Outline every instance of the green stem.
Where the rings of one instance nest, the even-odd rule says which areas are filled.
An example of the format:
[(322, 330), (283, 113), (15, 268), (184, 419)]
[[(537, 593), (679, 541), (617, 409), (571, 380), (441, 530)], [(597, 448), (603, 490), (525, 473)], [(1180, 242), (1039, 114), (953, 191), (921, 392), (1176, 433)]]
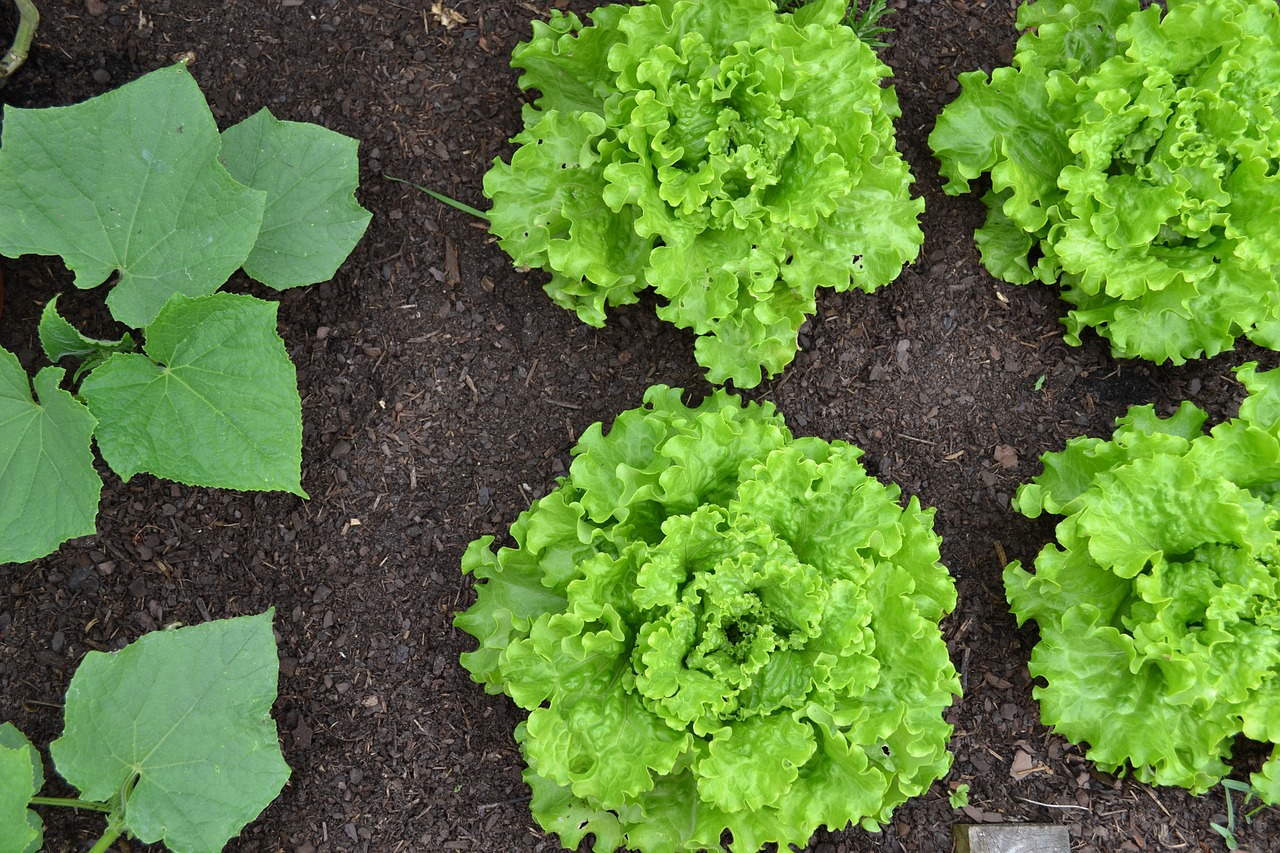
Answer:
[(122, 829), (110, 824), (106, 832), (90, 850), (89, 853), (106, 853), (111, 844), (122, 834)]
[(25, 62), (40, 18), (38, 11), (32, 0), (14, 0), (19, 16), (19, 21), (12, 45), (0, 60), (0, 85)]
[(113, 810), (108, 804), (71, 798), (43, 797), (36, 796), (30, 799), (28, 804), (64, 807), (109, 813)]
[(408, 185), (460, 211), (488, 222), (489, 218), (486, 213), (428, 188), (384, 173), (383, 177), (388, 180)]

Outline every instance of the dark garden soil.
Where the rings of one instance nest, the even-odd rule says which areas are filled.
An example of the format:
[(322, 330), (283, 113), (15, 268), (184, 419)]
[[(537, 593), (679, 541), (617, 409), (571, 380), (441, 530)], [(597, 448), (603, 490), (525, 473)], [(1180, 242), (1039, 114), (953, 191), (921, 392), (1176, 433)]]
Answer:
[[(125, 485), (107, 471), (97, 535), (74, 541), (46, 560), (4, 568), (0, 589), (0, 712), (43, 746), (60, 732), (62, 695), (78, 661), (89, 649), (112, 650), (161, 625), (275, 610), (282, 669), (276, 714), (292, 779), (278, 800), (227, 849), (235, 851), (528, 851), (560, 849), (532, 820), (512, 732), (519, 716), (507, 698), (488, 696), (457, 663), (471, 641), (450, 623), (473, 595), (457, 564), (468, 541), (499, 533), (564, 471), (578, 433), (635, 405), (652, 382), (708, 391), (691, 354), (691, 337), (656, 320), (650, 303), (615, 311), (606, 329), (587, 328), (544, 296), (541, 273), (520, 274), (478, 223), (383, 175), (422, 182), (482, 208), (481, 175), (518, 129), (521, 94), (507, 57), (548, 3), (505, 0), (39, 0), (44, 14), (31, 59), (2, 95), (10, 105), (68, 104), (118, 86), (185, 54), (224, 128), (267, 106), (280, 118), (316, 122), (361, 139), (361, 200), (375, 215), (366, 238), (332, 282), (284, 295), (279, 329), (298, 368), (304, 420), (304, 486), (312, 499), (189, 488), (140, 476)], [(1039, 469), (1036, 457), (1080, 433), (1103, 435), (1130, 404), (1153, 403), (1164, 414), (1188, 398), (1222, 418), (1243, 396), (1230, 368), (1250, 358), (1274, 367), (1276, 355), (1245, 346), (1213, 361), (1174, 368), (1115, 361), (1096, 338), (1075, 349), (1061, 341), (1061, 304), (1050, 289), (997, 284), (981, 267), (970, 235), (984, 214), (977, 198), (946, 198), (925, 141), (937, 112), (954, 97), (958, 72), (1008, 63), (1016, 37), (1010, 1), (900, 0), (888, 51), (903, 109), (898, 140), (926, 200), (924, 252), (896, 283), (873, 295), (825, 293), (802, 338), (803, 352), (783, 375), (750, 395), (775, 400), (796, 433), (849, 440), (865, 449), (868, 469), (936, 508), (944, 560), (959, 582), (959, 608), (943, 625), (966, 695), (953, 709), (955, 767), (879, 834), (856, 829), (817, 833), (810, 851), (949, 851), (955, 822), (1043, 822), (1068, 826), (1074, 851), (1224, 850), (1210, 823), (1226, 819), (1221, 789), (1199, 799), (1099, 774), (1075, 747), (1040, 725), (1025, 663), (1037, 634), (1016, 628), (1004, 602), (999, 572), (1006, 558), (1030, 561), (1052, 530), (1010, 512), (1009, 496)], [(44, 302), (71, 283), (59, 260), (5, 261), (0, 343), (37, 367), (36, 319)], [(99, 824), (89, 816), (48, 815), (48, 851), (83, 851)], [(1265, 812), (1238, 834), (1243, 849), (1280, 851), (1280, 821)], [(952, 809), (946, 794), (960, 782), (971, 785), (970, 808)]]

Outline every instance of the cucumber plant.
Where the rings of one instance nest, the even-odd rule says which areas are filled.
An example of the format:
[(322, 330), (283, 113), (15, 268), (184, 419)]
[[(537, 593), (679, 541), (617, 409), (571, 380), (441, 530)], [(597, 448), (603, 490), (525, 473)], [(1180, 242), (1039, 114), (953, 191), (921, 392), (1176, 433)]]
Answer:
[[(78, 105), (41, 109), (5, 108), (0, 156), (0, 255), (60, 255), (83, 290), (114, 280), (105, 302), (113, 319), (129, 330), (114, 340), (91, 339), (58, 314), (56, 297), (46, 302), (38, 335), (50, 364), (30, 378), (13, 353), (0, 347), (0, 563), (27, 561), (48, 554), (69, 538), (93, 533), (101, 487), (90, 442), (123, 481), (142, 471), (188, 484), (247, 490), (280, 490), (307, 497), (301, 486), (301, 407), (294, 368), (276, 331), (276, 303), (218, 291), (238, 268), (276, 291), (330, 279), (364, 233), (372, 215), (357, 203), (357, 141), (313, 124), (278, 121), (266, 109), (221, 133), (191, 73), (179, 63)], [(80, 360), (69, 380), (62, 360)]]
[(162, 842), (175, 853), (217, 852), (275, 799), (291, 773), (282, 756), (270, 710), (276, 697), (279, 662), (272, 625), (273, 610), (259, 615), (226, 619), (150, 633), (116, 653), (88, 652), (72, 678), (66, 695), (64, 733), (48, 747), (58, 773), (82, 793), (79, 797), (40, 797), (45, 778), (39, 752), (11, 722), (0, 725), (0, 853), (33, 853), (43, 846), (43, 820), (33, 808), (67, 807), (103, 813), (107, 827), (90, 852), (103, 853), (122, 835), (147, 843)]

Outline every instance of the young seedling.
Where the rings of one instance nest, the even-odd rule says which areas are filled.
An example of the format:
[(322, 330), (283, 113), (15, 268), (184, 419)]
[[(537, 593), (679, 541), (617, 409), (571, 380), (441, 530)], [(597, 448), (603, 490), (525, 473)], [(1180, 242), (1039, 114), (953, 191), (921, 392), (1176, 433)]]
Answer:
[[(1242, 807), (1247, 808), (1251, 802), (1258, 797), (1258, 792), (1250, 785), (1230, 779), (1224, 779), (1221, 783), (1224, 790), (1224, 795), (1227, 821), (1225, 826), (1217, 823), (1211, 823), (1211, 828), (1221, 836), (1229, 850), (1239, 850), (1239, 843), (1235, 836), (1237, 828), (1235, 807), (1232, 794), (1238, 793), (1243, 795)], [(1246, 825), (1251, 823), (1252, 817), (1266, 807), (1264, 803), (1243, 814)]]

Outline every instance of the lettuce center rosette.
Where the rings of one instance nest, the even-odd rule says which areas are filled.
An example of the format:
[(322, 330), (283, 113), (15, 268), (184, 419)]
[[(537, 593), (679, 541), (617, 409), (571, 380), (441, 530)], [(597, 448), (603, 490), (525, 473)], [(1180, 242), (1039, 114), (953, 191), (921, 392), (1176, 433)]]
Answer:
[(896, 148), (892, 120), (900, 113), (893, 90), (879, 85), (890, 71), (849, 27), (839, 24), (848, 4), (842, 0), (816, 0), (793, 12), (778, 13), (774, 0), (651, 0), (638, 6), (606, 5), (594, 11), (587, 27), (575, 15), (553, 11), (549, 22), (534, 21), (532, 39), (513, 50), (512, 64), (525, 69), (519, 84), (542, 93), (523, 111), (524, 130), (511, 140), (519, 146), (508, 165), (498, 160), (483, 180), (492, 231), (517, 264), (550, 271), (546, 289), (555, 301), (592, 325), (604, 325), (606, 306), (632, 303), (648, 287), (659, 296), (659, 317), (698, 334), (694, 352), (713, 382), (753, 386), (782, 369), (795, 356), (799, 326), (814, 312), (817, 287), (872, 290), (893, 280), (918, 251), (923, 238), (916, 220), (924, 203), (909, 196), (910, 172)]
[(937, 624), (955, 605), (954, 585), (941, 563), (930, 510), (866, 475), (851, 444), (793, 437), (771, 404), (747, 404), (720, 390), (693, 409), (682, 404), (680, 390), (657, 385), (646, 394), (644, 407), (620, 414), (607, 436), (598, 423), (582, 435), (569, 476), (518, 518), (510, 530), (514, 546), (492, 551), (492, 536), (471, 543), (462, 568), (480, 579), (476, 603), (455, 621), (480, 642), (461, 662), (490, 692), (507, 694), (530, 713), (515, 732), (525, 759), (535, 819), (571, 849), (592, 833), (595, 850), (690, 851), (719, 848), (726, 829), (734, 852), (754, 853), (767, 843), (804, 845), (818, 827), (879, 826), (906, 800), (923, 792), (949, 768), (947, 709), (960, 687)]
[(1074, 742), (1087, 742), (1089, 758), (1111, 773), (1130, 767), (1143, 782), (1181, 786), (1200, 794), (1224, 778), (1237, 734), (1272, 746), (1272, 756), (1252, 778), (1252, 787), (1264, 802), (1280, 804), (1280, 370), (1260, 374), (1249, 364), (1239, 371), (1250, 393), (1237, 418), (1203, 433), (1204, 411), (1186, 403), (1171, 418), (1157, 418), (1150, 406), (1132, 408), (1111, 439), (1073, 438), (1064, 451), (1043, 456), (1044, 472), (1019, 490), (1016, 505), (1029, 518), (1048, 512), (1064, 516), (1051, 543), (1036, 558), (1034, 575), (1013, 562), (1004, 570), (1007, 596), (1020, 624), (1034, 618), (1041, 632), (1029, 669), (1048, 683), (1036, 689), (1043, 720)]
[(944, 111), (930, 137), (951, 193), (968, 191), (970, 180), (989, 173), (988, 220), (976, 236), (985, 264), (993, 274), (1013, 283), (1060, 282), (1070, 309), (1065, 320), (1068, 342), (1076, 344), (1087, 326), (1110, 340), (1115, 355), (1178, 363), (1230, 349), (1240, 335), (1273, 349), (1280, 349), (1280, 135), (1280, 10), (1274, 0), (1174, 0), (1141, 8), (1136, 0), (1042, 0), (1020, 8), (1018, 24), (1029, 30), (1020, 41), (1011, 67), (961, 75), (962, 95)]

